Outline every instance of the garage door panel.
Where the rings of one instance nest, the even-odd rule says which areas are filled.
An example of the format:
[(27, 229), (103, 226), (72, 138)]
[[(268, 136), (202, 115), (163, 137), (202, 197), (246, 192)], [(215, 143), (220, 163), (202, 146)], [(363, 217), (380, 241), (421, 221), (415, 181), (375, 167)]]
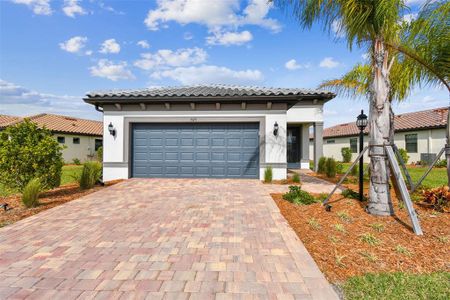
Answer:
[(132, 154), (132, 177), (205, 177), (224, 178), (228, 177), (237, 178), (257, 178), (259, 173), (259, 140), (258, 135), (259, 127), (258, 123), (234, 123), (230, 124), (220, 123), (206, 123), (186, 124), (173, 123), (169, 124), (134, 124), (132, 128), (133, 139)]

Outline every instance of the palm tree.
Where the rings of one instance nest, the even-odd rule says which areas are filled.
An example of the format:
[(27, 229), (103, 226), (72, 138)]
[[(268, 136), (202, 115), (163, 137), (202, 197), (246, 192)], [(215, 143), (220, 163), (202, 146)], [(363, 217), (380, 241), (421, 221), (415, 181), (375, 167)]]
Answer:
[[(391, 87), (390, 102), (403, 100), (407, 98), (411, 89), (418, 83), (424, 83), (440, 86), (444, 86), (450, 91), (448, 80), (450, 64), (449, 20), (450, 4), (446, 3), (431, 2), (423, 7), (416, 20), (409, 22), (404, 22), (400, 34), (403, 40), (401, 44), (392, 44), (391, 47), (397, 50), (397, 56), (390, 72)], [(340, 94), (352, 98), (369, 96), (369, 89), (371, 70), (371, 66), (367, 64), (357, 64), (355, 67), (338, 79), (327, 80), (321, 83), (319, 88), (326, 88)], [(448, 187), (450, 185), (450, 152), (447, 152)], [(450, 132), (449, 127), (450, 123), (447, 119), (447, 147), (450, 147)], [(393, 123), (395, 114), (391, 113), (391, 136), (393, 137), (394, 132)]]
[[(423, 46), (421, 51), (417, 51), (414, 43), (421, 43), (416, 38), (424, 36), (429, 37), (440, 34), (434, 27), (433, 21), (423, 21), (424, 28), (415, 27), (411, 25), (409, 36), (401, 34), (405, 27), (402, 17), (407, 8), (403, 0), (272, 0), (283, 7), (292, 7), (295, 15), (303, 27), (310, 28), (316, 22), (322, 24), (325, 30), (331, 31), (333, 24), (339, 24), (339, 30), (345, 38), (350, 51), (354, 46), (366, 47), (371, 55), (367, 70), (370, 79), (362, 89), (368, 93), (370, 101), (369, 112), (369, 125), (370, 139), (369, 143), (370, 169), (369, 195), (368, 212), (377, 215), (388, 215), (393, 213), (389, 189), (389, 169), (383, 146), (390, 143), (392, 125), (390, 121), (392, 92), (398, 90), (408, 90), (401, 83), (391, 82), (391, 76), (397, 61), (401, 59), (410, 63), (405, 63), (403, 72), (407, 72), (405, 82), (419, 82), (425, 78), (433, 78), (430, 66), (424, 71), (428, 56), (433, 52), (433, 46)], [(433, 18), (439, 20), (440, 16), (446, 13), (445, 3), (438, 3), (445, 8)], [(441, 46), (437, 48), (445, 55), (445, 38)], [(358, 73), (351, 74), (356, 82), (359, 78)], [(438, 59), (438, 64), (442, 64), (446, 57)], [(434, 9), (428, 9), (428, 15), (432, 16)], [(422, 68), (416, 63), (421, 60)], [(393, 90), (394, 84), (399, 86)], [(430, 3), (425, 7), (431, 7)]]

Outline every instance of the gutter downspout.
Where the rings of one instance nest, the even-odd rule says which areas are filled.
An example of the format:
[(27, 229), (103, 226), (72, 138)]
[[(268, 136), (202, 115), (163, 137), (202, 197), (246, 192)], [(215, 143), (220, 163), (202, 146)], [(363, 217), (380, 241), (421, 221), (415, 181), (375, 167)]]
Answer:
[(104, 112), (102, 108), (101, 110), (98, 104), (95, 105), (95, 110), (102, 113)]

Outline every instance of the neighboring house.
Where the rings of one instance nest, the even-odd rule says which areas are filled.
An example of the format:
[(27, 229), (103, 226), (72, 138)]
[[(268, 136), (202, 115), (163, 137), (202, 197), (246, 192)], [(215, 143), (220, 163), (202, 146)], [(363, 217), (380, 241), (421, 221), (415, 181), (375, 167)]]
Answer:
[[(409, 163), (433, 160), (446, 143), (446, 131), (448, 108), (444, 107), (416, 112), (396, 115), (394, 121), (395, 132), (394, 139), (397, 147), (407, 150), (409, 157)], [(329, 157), (333, 157), (338, 160), (342, 160), (341, 150), (344, 146), (351, 148), (353, 155), (352, 159), (356, 159), (359, 151), (359, 130), (354, 122), (341, 124), (325, 129), (323, 134), (324, 152), (324, 156)], [(368, 143), (368, 128), (366, 128), (364, 137), (365, 147)], [(313, 147), (314, 141), (311, 136), (310, 143), (310, 148)], [(369, 158), (366, 153), (365, 158)]]
[(284, 179), (287, 175), (287, 167), (309, 168), (309, 128), (313, 124), (317, 138), (313, 151), (316, 161), (322, 154), (323, 104), (336, 96), (332, 93), (303, 89), (265, 88), (216, 85), (212, 86), (199, 86), (92, 92), (83, 99), (104, 113), (104, 180), (135, 177), (192, 177), (215, 178), (262, 178), (267, 167), (273, 167), (273, 179)]
[[(74, 159), (79, 159), (81, 162), (91, 160), (97, 160), (96, 150), (102, 146), (102, 139), (103, 131), (102, 122), (98, 121), (75, 118), (67, 116), (48, 114), (44, 114), (46, 113), (25, 117), (40, 127), (44, 127), (50, 130), (55, 138), (61, 145), (66, 146), (63, 150), (63, 158), (66, 163), (72, 163)], [(0, 115), (0, 130), (2, 130), (9, 126), (22, 122), (25, 118), (14, 116)]]

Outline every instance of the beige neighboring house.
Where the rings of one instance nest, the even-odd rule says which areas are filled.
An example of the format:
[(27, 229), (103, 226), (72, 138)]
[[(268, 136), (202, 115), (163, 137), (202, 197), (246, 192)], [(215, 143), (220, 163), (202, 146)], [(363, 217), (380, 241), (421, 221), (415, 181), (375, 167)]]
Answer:
[[(406, 149), (410, 158), (408, 163), (433, 160), (446, 143), (446, 127), (447, 123), (448, 107), (427, 110), (396, 115), (394, 123), (395, 129), (395, 143), (398, 148)], [(324, 129), (323, 136), (323, 146), (324, 156), (328, 157), (332, 157), (340, 161), (342, 160), (341, 149), (344, 147), (350, 147), (353, 153), (352, 160), (356, 159), (359, 146), (359, 130), (354, 122), (334, 126)], [(366, 127), (364, 139), (365, 147), (368, 143), (369, 138), (367, 129)], [(313, 140), (310, 137), (310, 147), (312, 150)], [(365, 155), (366, 161), (369, 157)]]
[[(67, 116), (50, 114), (43, 113), (27, 117), (29, 119), (40, 127), (44, 127), (50, 130), (57, 141), (66, 148), (63, 151), (63, 158), (66, 163), (73, 163), (73, 159), (78, 159), (82, 162), (97, 159), (97, 149), (102, 146), (103, 140), (103, 127), (102, 122), (98, 121), (82, 119)], [(14, 125), (23, 121), (24, 117), (4, 115), (0, 115), (0, 131), (9, 126)]]

